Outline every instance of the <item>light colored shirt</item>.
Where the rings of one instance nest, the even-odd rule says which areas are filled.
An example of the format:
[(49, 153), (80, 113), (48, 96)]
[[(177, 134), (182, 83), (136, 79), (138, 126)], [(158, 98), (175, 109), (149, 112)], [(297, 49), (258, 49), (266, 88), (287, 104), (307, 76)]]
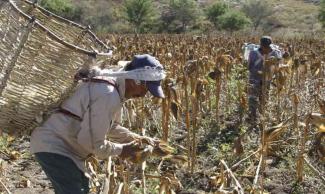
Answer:
[(121, 111), (124, 99), (125, 89), (125, 80), (117, 78), (116, 81), (119, 92), (112, 86), (105, 83), (84, 82), (79, 85), (74, 93), (66, 101), (62, 103), (61, 107), (82, 118), (82, 122), (72, 117), (59, 112), (53, 113), (45, 123), (35, 129), (31, 136), (31, 153), (46, 152), (60, 154), (73, 160), (80, 170), (85, 171), (84, 161), (89, 154), (93, 154), (100, 159), (105, 159), (111, 156), (121, 155), (123, 144), (132, 141), (137, 134), (131, 132), (127, 129), (119, 125), (121, 118)]

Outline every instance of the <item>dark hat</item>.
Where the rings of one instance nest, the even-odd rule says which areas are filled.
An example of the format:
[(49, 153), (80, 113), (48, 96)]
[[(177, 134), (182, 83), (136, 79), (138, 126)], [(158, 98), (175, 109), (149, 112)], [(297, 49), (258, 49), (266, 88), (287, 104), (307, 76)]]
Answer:
[(263, 46), (270, 46), (272, 43), (272, 38), (269, 36), (262, 36), (260, 40), (260, 45)]
[[(126, 71), (130, 71), (136, 69), (148, 67), (154, 67), (159, 69), (159, 68), (163, 69), (163, 67), (158, 60), (154, 57), (148, 54), (143, 54), (145, 55), (135, 55), (133, 59), (130, 63), (125, 69)], [(147, 84), (148, 89), (153, 96), (161, 98), (164, 98), (165, 96), (162, 89), (161, 84), (161, 80), (157, 81), (146, 81), (146, 86)]]

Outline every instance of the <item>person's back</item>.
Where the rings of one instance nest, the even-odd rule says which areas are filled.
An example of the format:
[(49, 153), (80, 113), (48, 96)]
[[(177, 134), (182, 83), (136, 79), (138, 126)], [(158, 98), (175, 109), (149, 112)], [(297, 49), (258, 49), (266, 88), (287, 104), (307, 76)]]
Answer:
[[(103, 83), (92, 83), (88, 82), (86, 83), (81, 83), (73, 95), (64, 102), (61, 106), (61, 110), (65, 110), (66, 112), (59, 111), (51, 115), (49, 119), (44, 124), (33, 131), (31, 138), (31, 153), (46, 152), (60, 154), (73, 160), (81, 170), (84, 170), (83, 160), (91, 153), (97, 152), (91, 146), (86, 144), (87, 142), (91, 142), (89, 133), (89, 103), (100, 106), (97, 108), (92, 106), (94, 113), (102, 116), (107, 115), (107, 123), (100, 123), (93, 121), (92, 126), (94, 128), (103, 130), (101, 140), (104, 141), (106, 130), (109, 126), (109, 122), (114, 121), (115, 114), (118, 112), (122, 105), (118, 92), (113, 86)], [(101, 103), (94, 103), (95, 100), (101, 100)], [(108, 109), (101, 111), (101, 107), (105, 107)], [(76, 116), (66, 116), (70, 114)], [(91, 101), (89, 94), (91, 94)], [(94, 141), (99, 140), (95, 138)]]

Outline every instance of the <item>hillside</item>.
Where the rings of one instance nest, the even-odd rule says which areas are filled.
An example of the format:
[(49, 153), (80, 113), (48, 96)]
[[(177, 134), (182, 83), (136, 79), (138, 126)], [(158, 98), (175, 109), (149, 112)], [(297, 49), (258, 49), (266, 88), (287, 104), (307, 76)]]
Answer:
[[(308, 1), (308, 2), (300, 0), (273, 0), (272, 3), (277, 11), (275, 18), (277, 18), (283, 26), (281, 30), (277, 30), (277, 33), (284, 34), (288, 32), (294, 33), (303, 32), (315, 32), (321, 29), (321, 25), (317, 20), (317, 16), (319, 7), (316, 3), (317, 1)], [(315, 2), (311, 4), (310, 2)]]
[[(269, 0), (268, 2), (275, 13), (267, 19), (259, 30), (269, 34), (281, 36), (287, 36), (316, 33), (321, 31), (321, 26), (317, 18), (320, 0)], [(129, 33), (133, 31), (129, 24), (124, 19), (122, 11), (123, 1), (119, 0), (108, 1), (104, 0), (83, 1), (77, 0), (70, 0), (73, 6), (80, 10), (75, 13), (80, 15), (76, 16), (72, 16), (71, 18), (86, 25), (92, 25), (97, 32), (110, 33)], [(206, 32), (205, 28), (213, 28), (213, 26), (207, 19), (204, 14), (204, 10), (209, 6), (216, 2), (215, 0), (196, 0), (199, 4), (200, 16), (197, 16), (198, 20), (187, 32), (195, 32), (197, 33)], [(169, 1), (154, 1), (154, 7), (158, 8), (155, 13), (159, 15), (158, 20), (156, 23), (160, 24), (167, 21), (160, 21), (164, 17), (170, 17), (170, 15), (161, 16), (160, 14), (167, 11), (161, 7)], [(228, 1), (223, 1), (229, 3), (229, 7), (240, 10), (246, 1), (247, 0), (230, 0)], [(150, 27), (152, 29), (146, 32), (155, 33), (174, 33), (178, 30), (164, 30), (164, 26)], [(246, 31), (250, 32), (252, 27), (247, 27)]]
[[(269, 21), (270, 33), (280, 36), (287, 35), (285, 36), (297, 35), (297, 34), (313, 32), (314, 33), (321, 30), (321, 26), (317, 18), (319, 7), (320, 0), (269, 0), (268, 2), (270, 3), (275, 11), (273, 16), (274, 20)], [(231, 0), (234, 7), (240, 8), (246, 0)], [(208, 4), (214, 1), (206, 1), (207, 5)]]

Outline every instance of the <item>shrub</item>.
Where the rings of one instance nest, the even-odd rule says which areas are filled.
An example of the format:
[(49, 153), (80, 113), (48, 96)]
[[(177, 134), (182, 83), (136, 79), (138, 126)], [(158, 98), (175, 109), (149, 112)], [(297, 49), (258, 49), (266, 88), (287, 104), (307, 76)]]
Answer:
[(222, 29), (226, 30), (231, 31), (231, 32), (240, 30), (244, 28), (249, 24), (251, 23), (249, 19), (241, 12), (237, 11), (230, 11), (225, 14), (221, 16), (220, 17), (220, 24)]

